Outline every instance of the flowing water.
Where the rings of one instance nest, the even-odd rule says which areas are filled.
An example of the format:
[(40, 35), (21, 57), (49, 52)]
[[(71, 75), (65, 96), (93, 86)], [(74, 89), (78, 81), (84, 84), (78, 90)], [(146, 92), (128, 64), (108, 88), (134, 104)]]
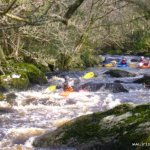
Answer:
[[(52, 81), (51, 77), (50, 79), (51, 74), (49, 74), (49, 83), (48, 85), (40, 86), (37, 85), (33, 87), (26, 91), (16, 92), (17, 97), (13, 99), (10, 103), (6, 102), (0, 102), (0, 150), (33, 150), (32, 143), (35, 137), (40, 135), (50, 130), (54, 130), (55, 129), (65, 122), (82, 115), (90, 114), (94, 112), (100, 111), (104, 111), (112, 108), (120, 104), (125, 102), (137, 104), (142, 103), (146, 103), (150, 102), (150, 90), (144, 86), (145, 85), (132, 83), (136, 79), (140, 78), (144, 75), (141, 74), (150, 74), (150, 69), (144, 69), (128, 68), (123, 68), (123, 69), (131, 72), (136, 73), (136, 77), (112, 78), (103, 74), (106, 71), (110, 68), (89, 68), (88, 70), (81, 72), (63, 72), (63, 76), (67, 74), (70, 78), (81, 80), (79, 84), (85, 83), (90, 81), (94, 83), (100, 82), (107, 83), (112, 83), (116, 80), (127, 81), (122, 85), (130, 91), (128, 93), (122, 92), (117, 93), (113, 93), (106, 89), (101, 88), (101, 89), (95, 92), (91, 92), (85, 91), (75, 92), (71, 93), (68, 97), (64, 97), (60, 95), (63, 89), (59, 89), (54, 92), (49, 92), (46, 90)], [(80, 78), (84, 73), (89, 71), (93, 71), (97, 74), (96, 78), (86, 80)], [(62, 82), (63, 78), (59, 80)]]

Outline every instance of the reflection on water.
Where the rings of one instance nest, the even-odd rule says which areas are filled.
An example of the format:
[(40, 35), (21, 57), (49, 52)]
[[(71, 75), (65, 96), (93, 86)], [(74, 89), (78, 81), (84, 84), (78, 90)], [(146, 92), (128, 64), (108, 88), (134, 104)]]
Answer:
[(80, 77), (86, 72), (70, 72), (68, 75), (73, 78), (79, 78), (81, 83), (85, 83), (90, 81), (94, 83), (100, 82), (104, 83), (108, 82), (112, 83), (116, 80), (124, 81), (126, 82), (121, 84), (130, 91), (127, 93), (122, 92), (118, 93), (110, 93), (110, 91), (106, 89), (104, 90), (101, 89), (95, 92), (88, 92), (84, 91), (80, 92), (75, 92), (71, 93), (68, 97), (64, 97), (60, 96), (61, 89), (59, 89), (55, 92), (51, 93), (47, 93), (46, 90), (47, 86), (36, 86), (29, 90), (28, 91), (16, 92), (17, 98), (13, 100), (15, 102), (11, 105), (6, 102), (0, 102), (0, 150), (16, 150), (20, 149), (29, 150), (34, 149), (31, 144), (34, 138), (35, 137), (44, 133), (50, 130), (54, 130), (55, 129), (64, 123), (76, 117), (83, 115), (88, 114), (99, 111), (104, 111), (113, 108), (121, 103), (128, 102), (137, 104), (150, 102), (150, 90), (145, 88), (142, 84), (138, 84), (132, 83), (135, 79), (142, 77), (141, 73), (149, 74), (149, 70), (143, 70), (132, 68), (126, 68), (124, 69), (136, 73), (137, 75), (136, 77), (124, 78), (112, 78), (102, 74), (110, 68), (102, 68), (98, 69), (90, 68), (88, 69), (97, 73), (97, 77), (92, 79), (86, 80), (82, 80)]

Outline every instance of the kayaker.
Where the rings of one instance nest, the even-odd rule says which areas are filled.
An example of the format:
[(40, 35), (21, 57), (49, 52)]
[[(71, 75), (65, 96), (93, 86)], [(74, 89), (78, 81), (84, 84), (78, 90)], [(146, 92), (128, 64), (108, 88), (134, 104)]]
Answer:
[(122, 65), (127, 65), (127, 61), (126, 61), (125, 57), (122, 57), (122, 59), (120, 63)]
[(74, 91), (73, 87), (69, 85), (68, 77), (65, 77), (65, 81), (63, 85), (63, 89), (65, 93), (67, 90), (69, 92), (73, 92)]
[(149, 65), (149, 62), (143, 57), (145, 56), (141, 56), (139, 66), (144, 66), (142, 65), (147, 66)]

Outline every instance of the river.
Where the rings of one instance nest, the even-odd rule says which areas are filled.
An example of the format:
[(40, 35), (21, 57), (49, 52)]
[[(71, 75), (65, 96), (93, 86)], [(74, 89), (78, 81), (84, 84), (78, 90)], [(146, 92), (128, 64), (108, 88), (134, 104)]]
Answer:
[[(135, 77), (114, 78), (104, 75), (104, 73), (111, 68), (90, 68), (86, 71), (70, 72), (65, 72), (62, 74), (67, 74), (70, 78), (75, 79), (80, 79), (79, 85), (90, 81), (94, 83), (100, 82), (107, 83), (112, 83), (116, 80), (126, 81), (128, 83), (121, 83), (130, 92), (124, 92), (114, 93), (102, 88), (98, 91), (92, 92), (83, 91), (71, 93), (68, 97), (64, 97), (60, 95), (62, 89), (59, 89), (54, 92), (47, 92), (47, 88), (50, 84), (52, 80), (49, 74), (48, 81), (49, 79), (49, 84), (42, 86), (36, 85), (29, 89), (25, 91), (15, 92), (16, 96), (10, 104), (4, 101), (0, 101), (0, 108), (2, 108), (6, 111), (0, 112), (0, 150), (32, 150), (36, 149), (32, 147), (32, 142), (36, 136), (38, 136), (50, 130), (54, 130), (55, 129), (65, 122), (82, 115), (90, 114), (94, 112), (100, 111), (104, 111), (112, 108), (122, 103), (132, 103), (137, 104), (146, 103), (150, 102), (150, 90), (143, 85), (131, 82), (136, 79), (141, 78), (143, 74), (150, 74), (150, 69), (142, 69), (125, 67), (127, 68), (120, 68), (137, 74)], [(90, 71), (94, 71), (97, 75), (97, 77), (91, 79), (85, 80), (81, 78), (83, 74)], [(127, 57), (128, 59), (134, 57)]]

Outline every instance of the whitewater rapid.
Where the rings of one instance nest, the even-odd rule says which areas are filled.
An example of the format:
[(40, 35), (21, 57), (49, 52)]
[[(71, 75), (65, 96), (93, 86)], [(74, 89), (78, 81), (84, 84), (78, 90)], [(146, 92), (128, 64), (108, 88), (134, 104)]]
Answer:
[[(32, 142), (35, 137), (47, 132), (55, 129), (64, 123), (72, 119), (83, 115), (90, 114), (94, 112), (103, 111), (113, 108), (118, 105), (122, 103), (134, 103), (132, 104), (146, 103), (150, 102), (150, 90), (145, 87), (141, 84), (136, 84), (131, 82), (130, 84), (126, 83), (122, 83), (124, 87), (129, 90), (129, 93), (119, 92), (121, 93), (111, 93), (110, 91), (101, 89), (95, 92), (89, 92), (85, 91), (75, 92), (71, 93), (68, 97), (64, 97), (60, 95), (63, 89), (59, 89), (54, 92), (49, 92), (46, 90), (48, 85), (42, 86), (35, 86), (28, 90), (27, 91), (15, 92), (16, 98), (14, 99), (12, 105), (4, 101), (0, 101), (0, 107), (3, 111), (0, 114), (0, 150), (32, 150), (36, 149), (32, 147)], [(115, 78), (102, 77), (101, 74), (106, 71), (105, 67), (102, 71), (100, 68), (99, 72), (96, 68), (95, 72), (100, 75), (97, 78), (89, 79), (94, 82), (98, 80), (103, 80), (103, 82), (112, 82)], [(123, 78), (119, 80), (124, 80), (129, 82), (134, 79), (129, 77), (130, 78)], [(140, 72), (137, 72), (137, 76), (133, 78), (141, 78)], [(85, 80), (81, 82), (86, 82)]]

